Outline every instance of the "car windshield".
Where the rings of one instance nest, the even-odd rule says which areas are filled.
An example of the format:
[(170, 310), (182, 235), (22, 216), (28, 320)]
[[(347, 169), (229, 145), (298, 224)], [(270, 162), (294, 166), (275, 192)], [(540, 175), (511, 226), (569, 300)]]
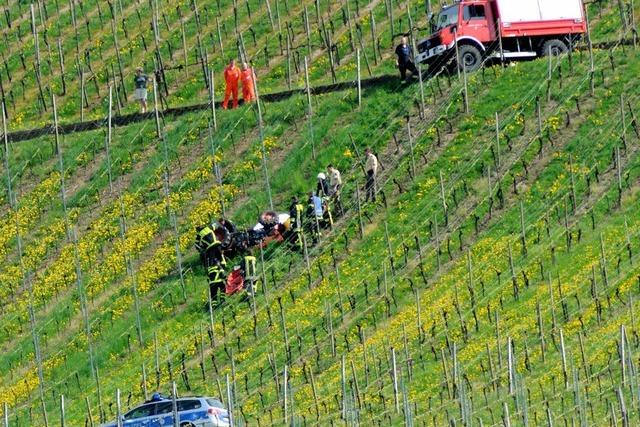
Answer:
[(146, 404), (130, 411), (123, 416), (125, 420), (129, 420), (146, 417), (150, 416), (154, 414), (154, 408), (156, 404), (152, 403), (150, 404)]
[(439, 14), (436, 20), (435, 25), (435, 32), (453, 24), (457, 24), (458, 18), (458, 11), (459, 7), (456, 5), (444, 8)]

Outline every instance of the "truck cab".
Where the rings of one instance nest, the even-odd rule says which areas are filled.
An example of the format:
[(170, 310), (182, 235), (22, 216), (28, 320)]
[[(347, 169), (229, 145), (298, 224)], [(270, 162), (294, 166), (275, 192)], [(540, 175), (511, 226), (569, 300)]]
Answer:
[(586, 30), (584, 7), (582, 0), (492, 0), (461, 0), (451, 5), (446, 6), (436, 15), (429, 17), (431, 35), (418, 43), (416, 61), (440, 68), (454, 62), (459, 68), (469, 72), (474, 71), (482, 65), (484, 59), (491, 57), (504, 59), (533, 57), (545, 55), (557, 55), (567, 52)]
[(434, 64), (452, 58), (442, 53), (454, 51), (457, 37), (459, 47), (466, 44), (475, 46), (477, 50), (468, 52), (465, 48), (464, 55), (460, 54), (461, 60), (469, 69), (479, 67), (485, 46), (495, 41), (497, 37), (494, 14), (490, 0), (476, 0), (457, 3), (445, 7), (436, 15), (430, 19), (432, 35), (419, 43), (417, 47), (418, 53), (416, 60), (422, 63)]

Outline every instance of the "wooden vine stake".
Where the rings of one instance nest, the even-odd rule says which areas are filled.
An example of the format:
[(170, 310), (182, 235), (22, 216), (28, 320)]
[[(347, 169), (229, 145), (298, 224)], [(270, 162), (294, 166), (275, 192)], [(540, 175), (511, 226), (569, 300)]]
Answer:
[(65, 403), (64, 394), (60, 394), (60, 426), (62, 427), (66, 427), (65, 412)]
[(362, 104), (362, 95), (361, 74), (360, 48), (356, 49), (357, 75), (357, 92), (358, 108), (361, 108)]
[(32, 2), (30, 6), (31, 18), (31, 22), (32, 32), (34, 39), (34, 47), (36, 63), (35, 64), (35, 74), (36, 80), (38, 87), (40, 100), (44, 111), (47, 111), (47, 108), (41, 81), (41, 62), (39, 48), (39, 40), (37, 26), (35, 16), (34, 5)]
[(313, 114), (311, 92), (308, 68), (308, 59), (305, 55), (304, 61), (305, 83), (305, 87), (307, 96), (308, 110), (309, 134), (312, 150), (312, 157), (315, 161), (316, 157), (315, 142), (314, 138), (313, 119)]
[(265, 144), (264, 139), (264, 126), (260, 98), (257, 81), (254, 75), (253, 83), (254, 85), (254, 90), (256, 97), (256, 103), (258, 119), (258, 124), (260, 137), (261, 149), (261, 155), (262, 165), (267, 193), (269, 202), (270, 209), (273, 210), (274, 208), (268, 168), (267, 161), (267, 156)]
[(117, 427), (123, 427), (122, 417), (121, 404), (121, 393), (120, 388), (116, 389), (116, 423)]
[(182, 262), (182, 257), (180, 245), (180, 236), (177, 225), (177, 220), (170, 204), (169, 162), (168, 148), (160, 120), (158, 105), (158, 93), (156, 79), (153, 80), (154, 102), (154, 107), (156, 127), (157, 136), (160, 140), (163, 146), (164, 156), (164, 192), (166, 203), (166, 210), (174, 231), (175, 244), (176, 260), (180, 283), (184, 301), (187, 300), (185, 283), (184, 278)]

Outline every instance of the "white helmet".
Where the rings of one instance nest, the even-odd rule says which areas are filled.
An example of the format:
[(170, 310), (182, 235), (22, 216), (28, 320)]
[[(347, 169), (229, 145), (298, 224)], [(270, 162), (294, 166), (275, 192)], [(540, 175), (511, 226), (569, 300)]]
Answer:
[(324, 173), (320, 172), (317, 176), (318, 180), (319, 179), (325, 180), (326, 179), (326, 175)]

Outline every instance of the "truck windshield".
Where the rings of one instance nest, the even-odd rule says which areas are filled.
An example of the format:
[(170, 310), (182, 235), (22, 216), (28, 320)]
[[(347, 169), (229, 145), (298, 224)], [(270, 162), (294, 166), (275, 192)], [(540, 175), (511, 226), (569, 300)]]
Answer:
[(458, 11), (459, 7), (456, 5), (454, 5), (443, 9), (439, 14), (436, 21), (434, 26), (434, 30), (437, 31), (447, 27), (451, 25), (457, 24), (458, 20)]

